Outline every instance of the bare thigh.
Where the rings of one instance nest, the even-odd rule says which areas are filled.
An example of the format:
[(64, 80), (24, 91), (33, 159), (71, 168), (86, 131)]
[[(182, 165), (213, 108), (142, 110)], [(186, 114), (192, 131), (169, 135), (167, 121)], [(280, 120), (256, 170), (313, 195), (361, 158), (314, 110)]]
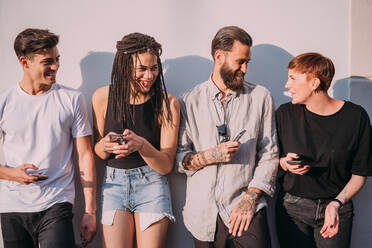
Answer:
[(166, 236), (169, 220), (167, 217), (162, 218), (162, 219), (155, 223), (149, 226), (146, 230), (142, 231), (140, 229), (140, 217), (139, 213), (135, 213), (134, 216), (135, 220), (136, 232), (137, 244), (137, 248), (163, 248), (165, 243)]
[(134, 231), (135, 231), (134, 226), (134, 222), (133, 213), (123, 210), (117, 210), (114, 217), (113, 225), (109, 226), (110, 225), (102, 225), (103, 233), (103, 240), (102, 238), (104, 248), (129, 248), (133, 247)]

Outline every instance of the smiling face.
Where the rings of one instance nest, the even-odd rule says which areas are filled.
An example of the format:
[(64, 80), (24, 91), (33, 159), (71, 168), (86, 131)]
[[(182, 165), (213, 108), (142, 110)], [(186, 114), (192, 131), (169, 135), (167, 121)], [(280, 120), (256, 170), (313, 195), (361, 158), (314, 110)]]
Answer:
[(133, 56), (135, 71), (135, 82), (137, 87), (134, 87), (137, 89), (138, 93), (145, 95), (149, 94), (151, 92), (151, 88), (153, 84), (157, 78), (159, 73), (159, 67), (157, 61), (157, 56), (149, 52), (145, 52), (147, 53), (138, 54)]
[(250, 48), (249, 46), (245, 45), (238, 41), (234, 41), (233, 46), (231, 50), (232, 51), (224, 52), (224, 60), (222, 65), (220, 68), (220, 74), (227, 88), (235, 91), (243, 89), (244, 76), (247, 71), (247, 66), (249, 61), (251, 57)]
[(317, 88), (318, 82), (319, 80), (313, 76), (309, 74), (304, 73), (300, 73), (296, 71), (293, 69), (289, 69), (288, 74), (288, 80), (285, 85), (285, 88), (288, 89), (292, 97), (292, 103), (295, 104), (306, 104), (306, 103), (310, 98), (313, 94), (314, 90)]
[(60, 56), (57, 48), (56, 47), (47, 49), (45, 51), (35, 54), (30, 58), (29, 58), (23, 56), (19, 58), (28, 76), (34, 84), (41, 85), (50, 86), (56, 82), (56, 74), (59, 68), (59, 60)]

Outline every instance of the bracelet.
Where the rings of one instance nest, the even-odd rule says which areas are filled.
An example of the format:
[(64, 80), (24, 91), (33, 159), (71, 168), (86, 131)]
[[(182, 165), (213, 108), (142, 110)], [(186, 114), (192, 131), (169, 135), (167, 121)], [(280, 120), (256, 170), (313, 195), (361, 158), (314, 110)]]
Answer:
[(339, 206), (340, 210), (343, 206), (344, 205), (341, 200), (340, 200), (336, 198), (335, 198), (330, 201), (330, 202), (334, 201), (338, 203), (339, 203), (340, 207)]

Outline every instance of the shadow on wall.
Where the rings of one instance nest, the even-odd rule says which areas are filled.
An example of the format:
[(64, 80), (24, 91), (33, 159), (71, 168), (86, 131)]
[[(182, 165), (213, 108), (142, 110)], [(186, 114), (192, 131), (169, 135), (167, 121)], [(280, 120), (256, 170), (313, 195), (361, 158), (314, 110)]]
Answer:
[(79, 89), (83, 93), (86, 98), (88, 107), (91, 112), (91, 98), (96, 89), (106, 85), (110, 84), (111, 78), (111, 74), (114, 57), (114, 53), (108, 52), (89, 52), (87, 56), (86, 56), (81, 60), (80, 65), (82, 77), (82, 83)]
[[(91, 118), (91, 97), (97, 88), (110, 84), (111, 73), (114, 57), (114, 53), (106, 52), (89, 52), (88, 55), (81, 60), (80, 65), (82, 77), (82, 83), (79, 89), (85, 96), (90, 115)], [(97, 227), (98, 227), (96, 236), (93, 241), (88, 247), (95, 248), (102, 247), (100, 218), (101, 214), (100, 201), (101, 203), (101, 188), (104, 172), (104, 162), (95, 155), (97, 178), (97, 192), (96, 196), (97, 202)], [(84, 205), (82, 187), (79, 178), (78, 171), (76, 168), (75, 175), (76, 195), (74, 209), (75, 218), (74, 219), (74, 228), (76, 240), (80, 240), (79, 233), (80, 222), (84, 211)]]
[(349, 100), (350, 98), (349, 94), (350, 90), (350, 78), (344, 78), (337, 80), (333, 85), (333, 97), (342, 100)]
[(286, 90), (284, 87), (288, 77), (288, 73), (287, 68), (288, 62), (294, 57), (289, 53), (283, 49), (274, 45), (268, 44), (261, 44), (252, 47), (252, 51), (251, 60), (248, 65), (247, 72), (245, 77), (248, 81), (252, 83), (261, 85), (267, 88), (271, 93), (273, 97), (275, 102), (275, 106), (278, 107), (282, 104), (289, 101), (291, 99), (283, 94)]
[[(371, 237), (372, 223), (370, 219), (372, 206), (371, 196), (372, 194), (372, 179), (369, 177), (363, 189), (354, 198), (354, 211), (355, 215), (353, 225), (352, 242), (351, 240), (352, 247), (371, 247)], [(366, 110), (369, 115), (370, 120), (372, 120), (372, 103), (371, 99), (372, 93), (372, 81), (367, 78), (361, 77), (352, 77), (347, 79), (350, 81), (350, 101), (360, 105)]]
[(165, 81), (168, 92), (169, 92), (178, 97), (183, 93), (193, 88), (198, 84), (208, 80), (213, 70), (213, 61), (199, 56), (187, 56), (174, 59), (166, 59), (163, 63)]

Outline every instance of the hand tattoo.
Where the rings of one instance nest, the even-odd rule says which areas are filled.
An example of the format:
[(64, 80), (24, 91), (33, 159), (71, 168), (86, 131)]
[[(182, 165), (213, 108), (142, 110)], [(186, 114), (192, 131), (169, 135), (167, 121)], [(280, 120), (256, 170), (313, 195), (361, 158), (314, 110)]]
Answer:
[(244, 196), (242, 200), (239, 202), (237, 207), (240, 212), (241, 210), (241, 214), (246, 216), (247, 215), (252, 213), (253, 212), (254, 204), (252, 200), (248, 197)]

